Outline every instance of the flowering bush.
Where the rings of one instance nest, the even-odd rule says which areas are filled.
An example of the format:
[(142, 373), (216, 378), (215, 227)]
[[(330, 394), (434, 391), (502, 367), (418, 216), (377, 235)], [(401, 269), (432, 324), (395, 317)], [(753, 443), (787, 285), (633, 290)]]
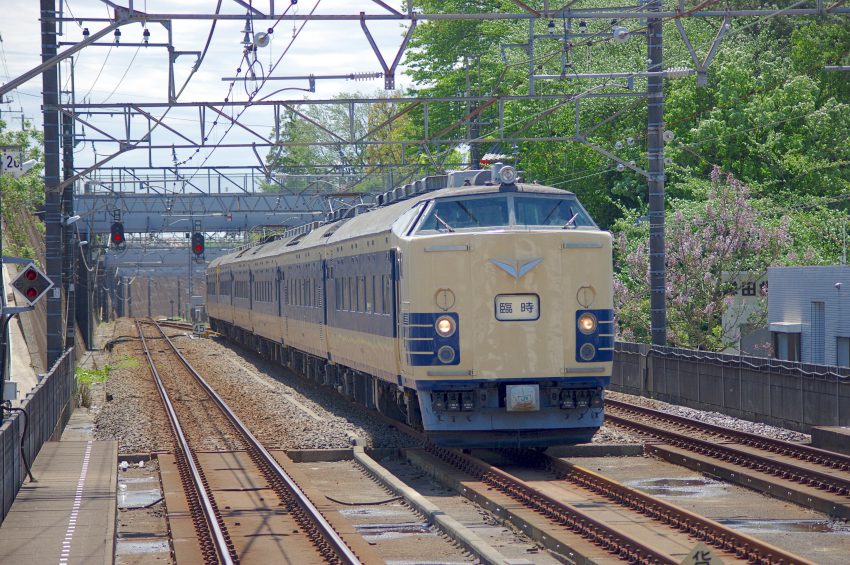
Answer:
[[(790, 244), (789, 219), (785, 216), (778, 220), (759, 211), (753, 204), (748, 187), (730, 174), (723, 174), (717, 166), (711, 172), (709, 184), (703, 187), (705, 199), (672, 202), (673, 214), (668, 214), (666, 226), (666, 282), (668, 330), (668, 344), (676, 346), (712, 350), (720, 350), (730, 345), (731, 338), (722, 331), (722, 313), (731, 306), (730, 294), (737, 282), (724, 279), (723, 273), (748, 273), (749, 280), (755, 281), (766, 272), (767, 267), (776, 264)], [(619, 336), (625, 340), (650, 341), (648, 242), (646, 225), (631, 226), (628, 222), (621, 222), (618, 240), (618, 271), (614, 284)], [(763, 304), (756, 317), (766, 318), (766, 309)], [(748, 323), (759, 323), (750, 316)]]

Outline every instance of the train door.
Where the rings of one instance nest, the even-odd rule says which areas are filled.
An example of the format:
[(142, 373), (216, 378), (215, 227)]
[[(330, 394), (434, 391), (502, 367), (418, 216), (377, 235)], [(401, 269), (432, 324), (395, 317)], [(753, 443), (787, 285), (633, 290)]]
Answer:
[(395, 327), (394, 338), (394, 343), (396, 366), (402, 371), (405, 364), (402, 357), (401, 344), (403, 332), (402, 323), (405, 316), (409, 316), (410, 310), (409, 289), (403, 287), (404, 282), (403, 273), (403, 257), (401, 252), (397, 250), (389, 250), (391, 269), (390, 278), (392, 294), (392, 313), (393, 323)]

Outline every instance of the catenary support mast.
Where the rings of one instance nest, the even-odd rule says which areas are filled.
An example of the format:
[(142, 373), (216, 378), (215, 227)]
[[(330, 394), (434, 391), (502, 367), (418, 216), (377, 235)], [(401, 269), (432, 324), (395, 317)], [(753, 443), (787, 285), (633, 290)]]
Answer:
[[(648, 79), (648, 106), (647, 147), (649, 170), (648, 184), (650, 229), (649, 246), (650, 257), (651, 315), (651, 339), (653, 345), (666, 345), (666, 301), (665, 282), (666, 274), (665, 251), (665, 187), (663, 125), (664, 94), (662, 76), (652, 75)], [(650, 71), (662, 70), (662, 19), (657, 18), (648, 18), (648, 62)], [(652, 0), (648, 8), (654, 12), (660, 11), (662, 0)]]

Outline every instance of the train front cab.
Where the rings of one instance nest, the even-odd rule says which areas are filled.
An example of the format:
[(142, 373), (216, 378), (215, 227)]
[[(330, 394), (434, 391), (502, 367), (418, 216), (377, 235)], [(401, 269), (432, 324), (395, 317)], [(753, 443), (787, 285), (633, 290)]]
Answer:
[[(417, 390), (423, 426), (433, 440), (447, 446), (540, 447), (588, 442), (603, 422), (603, 391), (610, 381), (613, 351), (611, 235), (595, 228), (588, 216), (579, 226), (562, 229), (573, 213), (565, 209), (555, 214), (554, 229), (547, 225), (527, 229), (517, 226), (520, 212), (514, 198), (491, 194), (463, 201), (455, 215), (449, 205), (437, 208), (431, 203), (402, 243), (401, 293), (401, 343), (405, 384)], [(503, 220), (492, 220), (493, 225), (476, 226), (475, 234), (466, 233), (461, 215), (472, 214), (480, 224), (496, 212), (506, 214)], [(543, 195), (542, 207), (557, 206), (557, 197)], [(441, 219), (435, 224), (427, 225), (436, 210)], [(502, 204), (487, 198), (503, 198)], [(574, 209), (582, 210), (573, 197)], [(520, 200), (528, 208), (531, 201)]]

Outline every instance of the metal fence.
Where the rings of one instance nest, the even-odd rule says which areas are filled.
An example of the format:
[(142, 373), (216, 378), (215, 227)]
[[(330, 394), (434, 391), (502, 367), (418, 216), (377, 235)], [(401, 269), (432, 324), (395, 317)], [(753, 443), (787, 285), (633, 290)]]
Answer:
[(782, 361), (774, 359), (724, 354), (623, 342), (617, 342), (615, 351), (611, 390), (649, 397), (702, 410), (709, 410), (807, 433), (815, 426), (850, 426), (850, 368)]
[[(54, 365), (48, 373), (39, 375), (39, 382), (21, 403), (21, 407), (27, 411), (26, 434), (24, 441), (24, 451), (28, 462), (31, 466), (45, 441), (59, 438), (73, 411), (72, 398), (74, 386), (74, 350), (70, 347)], [(14, 412), (0, 427), (0, 525), (5, 519), (24, 480), (26, 472), (21, 457), (21, 439), (24, 432), (24, 417), (20, 412)]]

